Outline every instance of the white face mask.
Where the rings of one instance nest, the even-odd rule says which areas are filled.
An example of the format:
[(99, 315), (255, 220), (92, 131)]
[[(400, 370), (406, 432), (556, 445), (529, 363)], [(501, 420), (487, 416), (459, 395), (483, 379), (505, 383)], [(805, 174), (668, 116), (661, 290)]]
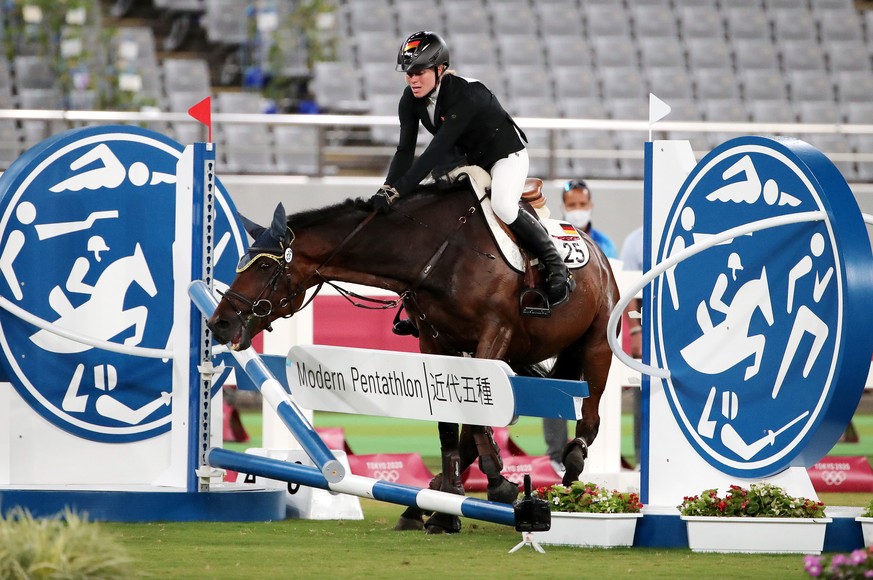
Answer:
[(591, 218), (592, 210), (573, 210), (569, 211), (566, 211), (563, 219), (579, 229), (583, 230), (588, 227)]

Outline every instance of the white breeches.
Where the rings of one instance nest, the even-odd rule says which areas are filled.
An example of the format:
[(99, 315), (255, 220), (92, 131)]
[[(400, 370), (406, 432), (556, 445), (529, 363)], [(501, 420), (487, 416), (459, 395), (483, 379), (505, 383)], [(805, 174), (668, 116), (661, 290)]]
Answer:
[(505, 223), (509, 224), (515, 221), (519, 212), (518, 203), (522, 195), (529, 168), (529, 155), (524, 149), (497, 161), (492, 167), (490, 174), (492, 179), (491, 188), (491, 201), (493, 210), (496, 216)]

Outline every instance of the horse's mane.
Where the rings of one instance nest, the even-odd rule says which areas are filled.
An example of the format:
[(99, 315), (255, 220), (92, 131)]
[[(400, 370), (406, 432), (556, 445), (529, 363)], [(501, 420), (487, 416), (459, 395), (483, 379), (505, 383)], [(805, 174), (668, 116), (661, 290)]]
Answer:
[[(359, 198), (349, 198), (341, 202), (330, 206), (308, 210), (294, 214), (288, 216), (288, 223), (294, 227), (302, 229), (332, 221), (348, 214), (370, 212), (373, 208), (369, 201)], [(429, 184), (422, 186), (406, 195), (400, 197), (395, 206), (399, 208), (414, 201), (425, 201), (430, 197), (441, 196), (463, 189), (469, 191), (469, 185), (467, 181), (454, 183), (447, 187), (441, 184)]]

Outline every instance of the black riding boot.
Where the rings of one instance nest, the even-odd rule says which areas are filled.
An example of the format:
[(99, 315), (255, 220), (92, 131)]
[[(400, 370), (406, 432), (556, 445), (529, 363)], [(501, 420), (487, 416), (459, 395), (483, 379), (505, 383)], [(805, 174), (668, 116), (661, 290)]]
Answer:
[(556, 249), (544, 227), (534, 217), (524, 210), (519, 210), (517, 218), (507, 226), (521, 243), (537, 257), (545, 269), (547, 293), (550, 307), (555, 307), (567, 301), (570, 293), (576, 286), (575, 282), (569, 274), (568, 269)]

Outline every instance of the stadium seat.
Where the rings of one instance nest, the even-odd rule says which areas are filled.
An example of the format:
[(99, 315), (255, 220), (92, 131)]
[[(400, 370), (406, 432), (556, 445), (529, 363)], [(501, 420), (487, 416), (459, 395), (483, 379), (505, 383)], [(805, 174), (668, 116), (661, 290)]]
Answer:
[(573, 35), (548, 35), (543, 39), (547, 65), (551, 67), (570, 65), (576, 66), (583, 65), (593, 66), (593, 52), (588, 42), (576, 33)]
[(799, 70), (826, 70), (826, 65), (823, 51), (817, 41), (799, 40), (787, 40), (777, 44), (781, 56), (783, 69), (786, 71)]
[(764, 69), (774, 71), (778, 74), (780, 67), (779, 55), (773, 42), (769, 39), (757, 39), (751, 39), (739, 40), (733, 46), (735, 64), (737, 70), (760, 69)]
[(483, 30), (486, 31), (490, 30), (490, 22), (488, 14), (483, 4), (478, 0), (463, 1), (457, 0), (454, 0), (443, 3), (443, 9), (445, 17), (446, 32), (450, 35), (461, 32), (465, 32), (479, 34), (483, 34)]
[(642, 67), (649, 70), (657, 68), (686, 68), (684, 49), (680, 41), (675, 37), (646, 37), (638, 40)]
[(252, 124), (239, 124), (227, 123), (220, 126), (218, 131), (221, 144), (219, 150), (224, 156), (225, 170), (231, 173), (275, 173), (276, 167), (272, 159), (272, 152), (273, 148), (270, 131), (264, 131), (264, 127)]
[(504, 69), (514, 67), (520, 65), (533, 65), (543, 68), (545, 58), (543, 49), (538, 36), (534, 34), (502, 34), (497, 37), (497, 44), (500, 50), (500, 61)]
[(535, 16), (527, 0), (502, 0), (499, 2), (490, 2), (486, 5), (489, 9), (493, 25), (493, 30), (498, 33), (497, 38), (505, 34), (525, 34), (530, 33), (536, 20)]
[(631, 19), (623, 3), (614, 3), (595, 4), (583, 3), (582, 10), (586, 25), (586, 33), (589, 39), (595, 39), (614, 36), (619, 38), (630, 39), (632, 34), (630, 24)]
[(356, 0), (352, 2), (342, 3), (340, 7), (340, 18), (345, 20), (349, 31), (355, 35), (362, 33), (379, 33), (387, 37), (394, 38), (398, 36), (392, 7), (387, 0)]
[(810, 123), (839, 124), (844, 122), (843, 113), (838, 105), (832, 100), (830, 101), (807, 101), (798, 103), (796, 107), (798, 112), (799, 121), (802, 123)]
[(600, 98), (573, 97), (562, 99), (563, 111), (563, 117), (570, 119), (609, 119), (609, 114)]
[(616, 99), (631, 99), (642, 98), (648, 94), (648, 88), (646, 80), (638, 70), (626, 68), (600, 68), (600, 74), (603, 98), (609, 101)]
[(802, 70), (798, 71), (792, 71), (787, 74), (790, 96), (793, 102), (814, 101), (820, 101), (833, 102), (835, 98), (833, 85), (828, 74), (823, 71)]
[(552, 68), (552, 76), (554, 83), (556, 97), (562, 101), (571, 98), (585, 97), (586, 98), (599, 98), (600, 92), (598, 78), (593, 69), (587, 66), (556, 66)]
[(572, 160), (572, 166), (576, 175), (593, 176), (599, 176), (605, 178), (616, 178), (620, 176), (619, 166), (613, 157), (589, 157), (583, 153), (587, 151), (593, 152), (614, 150), (615, 146), (609, 134), (602, 131), (593, 131), (575, 130), (567, 132), (566, 141), (569, 148), (579, 150), (580, 154), (576, 155)]
[(603, 37), (595, 37), (590, 42), (592, 46), (596, 65), (600, 68), (621, 68), (638, 69), (639, 65), (636, 47), (631, 37), (609, 36)]
[(505, 83), (505, 76), (500, 68), (489, 65), (470, 65), (458, 69), (458, 73), (462, 76), (478, 80), (484, 84), (499, 98), (506, 94)]
[(210, 92), (211, 83), (208, 65), (205, 60), (197, 58), (193, 59), (169, 58), (163, 60), (163, 73), (165, 94), (169, 95), (182, 92), (195, 93), (202, 93), (204, 97)]
[(553, 36), (569, 36), (580, 38), (583, 30), (582, 18), (578, 8), (575, 4), (560, 2), (534, 2), (534, 10), (538, 14), (542, 39), (547, 40)]
[(762, 123), (796, 123), (797, 119), (792, 107), (783, 102), (774, 100), (755, 100), (747, 102), (747, 108), (752, 121)]
[(678, 13), (680, 36), (685, 39), (696, 38), (720, 38), (724, 37), (724, 26), (721, 14), (711, 5), (704, 6), (688, 5), (684, 4), (677, 7)]
[(405, 0), (395, 4), (397, 15), (399, 37), (404, 38), (417, 31), (422, 30), (444, 31), (445, 27), (442, 10), (431, 0)]
[(762, 39), (771, 38), (771, 30), (769, 20), (764, 12), (759, 8), (754, 8), (747, 6), (732, 4), (725, 6), (725, 20), (727, 36), (735, 42), (739, 39), (749, 39), (753, 38)]
[(732, 69), (701, 69), (699, 70), (692, 70), (692, 77), (694, 81), (697, 97), (699, 102), (704, 103), (708, 101), (740, 99), (740, 85), (739, 80)]
[(520, 117), (557, 118), (561, 116), (555, 99), (550, 97), (532, 96), (528, 97), (512, 97), (509, 101), (507, 108), (512, 116)]
[(630, 5), (630, 12), (633, 24), (633, 31), (637, 39), (654, 38), (661, 38), (678, 39), (678, 26), (672, 9), (668, 5), (658, 4), (642, 4), (636, 2)]
[(649, 86), (649, 90), (660, 98), (665, 99), (693, 99), (694, 95), (693, 84), (690, 77), (685, 68), (678, 68), (674, 69), (650, 69), (648, 74)]
[(547, 71), (542, 67), (538, 65), (516, 65), (504, 69), (508, 92), (509, 96), (513, 98), (522, 97), (536, 97), (553, 98), (553, 94), (551, 78)]
[(445, 40), (451, 45), (451, 64), (453, 68), (472, 64), (479, 65), (483, 64), (498, 67), (498, 52), (495, 48), (494, 42), (488, 37), (479, 33), (466, 33), (454, 33)]
[(366, 109), (366, 103), (362, 101), (361, 80), (358, 69), (349, 62), (331, 61), (315, 62), (310, 88), (313, 92), (321, 108), (327, 112), (359, 112)]
[(211, 42), (219, 44), (236, 45), (243, 45), (248, 41), (249, 19), (247, 12), (247, 3), (231, 0), (207, 0), (205, 13), (202, 19), (202, 24), (207, 33), (207, 39)]
[(798, 41), (800, 40), (817, 41), (816, 26), (811, 14), (804, 4), (795, 3), (792, 8), (784, 8), (775, 10), (770, 13), (771, 15), (773, 27), (773, 36), (776, 41)]
[(721, 38), (693, 38), (686, 41), (688, 60), (690, 68), (695, 69), (715, 68), (716, 69), (732, 69), (733, 65), (729, 45)]
[(871, 63), (870, 54), (861, 40), (849, 40), (835, 41), (837, 40), (824, 44), (828, 68), (831, 72), (850, 71), (867, 71), (871, 70)]
[(873, 73), (866, 71), (840, 71), (831, 76), (834, 80), (837, 94), (837, 99), (841, 102), (868, 101), (873, 93)]
[(763, 70), (747, 70), (740, 72), (740, 78), (742, 85), (744, 98), (747, 100), (771, 100), (788, 101), (788, 95), (785, 82), (781, 75), (774, 75), (772, 72)]
[(358, 65), (382, 63), (387, 71), (393, 71), (397, 61), (397, 54), (400, 47), (397, 38), (389, 34), (378, 32), (360, 32), (355, 35), (355, 46)]
[(863, 34), (861, 26), (861, 20), (856, 9), (855, 11), (847, 2), (842, 9), (825, 10), (816, 13), (816, 18), (818, 22), (821, 42), (826, 46), (831, 43), (837, 41), (846, 41), (850, 40), (859, 41), (863, 40)]

